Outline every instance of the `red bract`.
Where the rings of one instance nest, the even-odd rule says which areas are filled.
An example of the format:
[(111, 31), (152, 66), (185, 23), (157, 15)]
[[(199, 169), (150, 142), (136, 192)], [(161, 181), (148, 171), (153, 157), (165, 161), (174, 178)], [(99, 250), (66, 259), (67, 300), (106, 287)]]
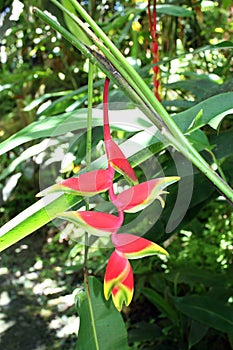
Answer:
[(168, 254), (166, 250), (155, 243), (143, 238), (130, 234), (118, 233), (120, 234), (113, 234), (112, 237), (112, 241), (115, 247), (118, 254), (124, 256), (129, 259), (134, 259), (141, 258), (152, 255), (157, 254), (163, 254), (168, 255)]
[(68, 220), (72, 222), (85, 229), (89, 233), (96, 236), (104, 236), (109, 235), (117, 231), (121, 225), (123, 220), (123, 215), (117, 216), (102, 212), (84, 211), (70, 211), (68, 212), (60, 213), (58, 216), (61, 218)]
[(75, 195), (88, 196), (92, 196), (98, 193), (103, 192), (109, 189), (112, 184), (112, 176), (111, 172), (107, 169), (103, 170), (101, 169), (99, 170), (95, 170), (82, 174), (77, 177), (67, 179), (58, 184), (53, 185), (44, 190), (37, 194), (38, 197), (46, 195), (51, 193), (60, 192), (70, 193)]
[(121, 311), (124, 303), (127, 307), (132, 300), (134, 289), (134, 282), (132, 269), (128, 259), (135, 259), (157, 254), (163, 254), (168, 255), (165, 249), (150, 241), (130, 234), (122, 234), (112, 233), (112, 241), (115, 247), (115, 251), (112, 254), (108, 262), (104, 279), (104, 294), (106, 299), (108, 300), (111, 293), (114, 304), (119, 311)]
[(132, 184), (138, 183), (138, 181), (133, 169), (121, 150), (117, 144), (111, 139), (105, 141), (105, 145), (106, 153), (109, 165), (124, 176), (125, 176), (128, 181), (134, 183)]
[(112, 292), (112, 297), (114, 304), (119, 311), (121, 311), (124, 303), (128, 306), (132, 300), (134, 289), (134, 282), (132, 269), (130, 264), (126, 258), (121, 256), (116, 253), (118, 252), (113, 252), (108, 262), (104, 279), (104, 294), (107, 301), (110, 297)]
[(166, 177), (164, 178), (160, 178), (148, 181), (137, 185), (126, 190), (122, 192), (117, 196), (113, 200), (113, 204), (121, 211), (130, 212), (132, 213), (137, 212), (143, 209), (153, 202), (155, 199), (159, 199), (163, 208), (165, 204), (160, 194), (168, 193), (162, 190), (169, 185), (179, 180), (179, 177)]

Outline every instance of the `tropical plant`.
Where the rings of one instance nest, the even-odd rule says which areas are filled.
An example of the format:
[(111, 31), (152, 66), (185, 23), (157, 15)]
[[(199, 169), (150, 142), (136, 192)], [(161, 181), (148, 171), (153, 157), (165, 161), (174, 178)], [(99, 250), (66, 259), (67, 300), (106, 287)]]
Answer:
[[(203, 10), (193, 3), (189, 6), (170, 4), (148, 5), (149, 20), (146, 14), (146, 6), (138, 4), (131, 11), (124, 2), (122, 16), (108, 15), (111, 23), (105, 24), (104, 17), (98, 21), (95, 9), (102, 4), (88, 3), (88, 13), (76, 0), (62, 1), (51, 0), (49, 8), (56, 17), (43, 10), (43, 3), (32, 11), (36, 29), (39, 22), (43, 30), (36, 31), (40, 37), (39, 43), (25, 55), (37, 60), (47, 60), (45, 53), (51, 51), (51, 66), (45, 71), (39, 67), (25, 74), (26, 84), (22, 79), (23, 95), (22, 104), (13, 102), (8, 93), (13, 91), (16, 97), (20, 86), (14, 83), (15, 77), (25, 71), (25, 64), (20, 66), (20, 71), (12, 75), (10, 84), (6, 74), (3, 79), (2, 98), (6, 96), (8, 105), (4, 103), (4, 120), (11, 120), (12, 108), (20, 109), (21, 116), (19, 124), (12, 123), (15, 129), (2, 127), (4, 139), (0, 145), (0, 151), (3, 156), (1, 179), (6, 179), (29, 160), (34, 159), (44, 152), (44, 164), (49, 146), (54, 153), (61, 148), (63, 156), (67, 150), (72, 156), (68, 163), (61, 166), (61, 173), (58, 177), (56, 167), (44, 169), (33, 166), (33, 183), (38, 182), (38, 173), (41, 186), (39, 196), (45, 196), (1, 227), (0, 250), (4, 250), (57, 217), (70, 221), (85, 231), (85, 291), (77, 294), (77, 307), (81, 320), (77, 349), (127, 349), (126, 333), (121, 316), (104, 298), (109, 299), (111, 294), (116, 308), (120, 310), (131, 302), (134, 288), (132, 269), (128, 260), (160, 253), (166, 258), (166, 251), (153, 242), (162, 243), (178, 229), (186, 227), (208, 201), (217, 197), (219, 193), (232, 204), (233, 192), (229, 185), (232, 181), (232, 148), (230, 144), (232, 129), (227, 125), (218, 136), (211, 130), (219, 130), (224, 117), (231, 114), (233, 93), (229, 90), (231, 74), (229, 70), (233, 44), (227, 40), (201, 47), (205, 42), (201, 32)], [(178, 267), (174, 277), (163, 271), (157, 288), (155, 277), (147, 284), (141, 275), (142, 294), (156, 306), (166, 320), (160, 329), (171, 328), (173, 336), (179, 328), (181, 341), (167, 344), (166, 350), (178, 343), (180, 347), (187, 348), (186, 333), (190, 330), (188, 343), (189, 349), (199, 342), (206, 333), (209, 326), (227, 334), (231, 343), (232, 312), (227, 299), (218, 304), (210, 298), (177, 294), (180, 273), (184, 278), (186, 272)], [(111, 244), (114, 249), (106, 268), (104, 289), (96, 278), (88, 275), (87, 261), (88, 247), (98, 239), (105, 246)], [(110, 131), (108, 117), (108, 86), (111, 79), (130, 100), (125, 100), (125, 105), (130, 108), (130, 125), (122, 124), (119, 113), (129, 116), (126, 109), (119, 111)], [(189, 61), (184, 58), (190, 39), (186, 34), (186, 41), (181, 45), (184, 34), (189, 32), (190, 24), (195, 25), (192, 58), (204, 55), (205, 68), (199, 66), (200, 74), (183, 70), (177, 72), (178, 80), (174, 82), (169, 77), (177, 62), (182, 61), (187, 68)], [(88, 75), (88, 85), (79, 87), (74, 76), (75, 71), (80, 71), (63, 42), (61, 36), (79, 50), (85, 58)], [(159, 14), (161, 23), (169, 18), (174, 47), (164, 41), (159, 63), (156, 23)], [(104, 132), (102, 137), (102, 117), (97, 109), (93, 109), (93, 90), (98, 89), (97, 103), (101, 101), (100, 92), (104, 83)], [(145, 58), (143, 46), (150, 37), (143, 27), (143, 23), (149, 23), (152, 40), (152, 49), (149, 59)], [(157, 202), (158, 217), (151, 223), (147, 217), (152, 203), (157, 198), (164, 209), (161, 213)], [(138, 67), (142, 62), (148, 71), (153, 66), (154, 78), (154, 93), (150, 87), (151, 77), (147, 74), (144, 80), (141, 76), (146, 72)], [(222, 85), (209, 77), (217, 72), (216, 63), (221, 60)], [(93, 83), (94, 65), (109, 78)], [(153, 179), (145, 179), (139, 167), (144, 164), (152, 168)], [(134, 218), (138, 220), (136, 228), (130, 228), (133, 234), (121, 232), (123, 223), (129, 226)], [(120, 190), (122, 178), (121, 173), (131, 183), (131, 187), (123, 182), (122, 191), (116, 194), (114, 185), (117, 179)], [(94, 195), (107, 199), (107, 190), (110, 200), (98, 205), (89, 202)], [(100, 145), (103, 138), (107, 162), (100, 157), (104, 155), (103, 149), (90, 152), (92, 145)], [(165, 188), (180, 179), (179, 183), (171, 188), (169, 199), (164, 207)], [(133, 268), (140, 277), (140, 265), (145, 274), (152, 271), (133, 261)], [(151, 160), (156, 153), (163, 170), (156, 168)], [(160, 104), (161, 84), (166, 91), (165, 100)], [(35, 76), (41, 81), (39, 96), (35, 98), (37, 87)], [(119, 148), (112, 135), (125, 139)], [(127, 60), (117, 47), (124, 51), (132, 46)], [(204, 324), (198, 337), (195, 332), (199, 325), (196, 321)], [(53, 92), (44, 93), (43, 86), (44, 81)], [(162, 290), (165, 281), (170, 283), (165, 296)], [(107, 342), (102, 324), (110, 330)], [(186, 316), (190, 318), (191, 327), (185, 328)], [(59, 78), (63, 91), (55, 90)], [(140, 148), (130, 149), (130, 143), (140, 144)], [(145, 216), (140, 224), (140, 217), (138, 213), (142, 209)], [(146, 239), (136, 236), (141, 231), (146, 234)], [(62, 58), (62, 50), (67, 52), (67, 61)], [(191, 163), (200, 171), (192, 172)], [(81, 84), (85, 79), (85, 75), (80, 73)], [(12, 161), (8, 164), (6, 155), (10, 155)], [(16, 184), (21, 175), (20, 171), (15, 179)], [(16, 34), (20, 41), (21, 28)], [(78, 132), (86, 127), (88, 133)], [(176, 37), (180, 28), (180, 42)], [(23, 148), (27, 142), (31, 146), (27, 149)], [(169, 57), (169, 46), (174, 57)], [(52, 38), (48, 42), (45, 32)], [(175, 96), (177, 101), (171, 101), (171, 96)], [(214, 311), (215, 321), (210, 320)], [(168, 106), (171, 115), (163, 107)], [(93, 152), (96, 159), (91, 163)], [(10, 197), (4, 190), (5, 199)], [(110, 40), (113, 36), (117, 46)], [(126, 19), (130, 23), (124, 27)], [(107, 36), (103, 30), (111, 32)], [(66, 90), (70, 85), (74, 90)], [(206, 288), (214, 286), (207, 283)], [(165, 336), (160, 334), (159, 341)], [(114, 207), (119, 214), (114, 214)], [(33, 111), (39, 106), (35, 115)], [(230, 24), (226, 32), (231, 30)]]

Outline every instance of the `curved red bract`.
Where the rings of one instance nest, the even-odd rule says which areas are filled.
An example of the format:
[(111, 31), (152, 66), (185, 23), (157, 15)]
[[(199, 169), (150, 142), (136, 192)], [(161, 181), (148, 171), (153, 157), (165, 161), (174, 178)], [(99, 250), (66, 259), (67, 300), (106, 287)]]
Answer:
[(108, 170), (109, 169), (104, 170), (100, 169), (81, 174), (75, 178), (70, 178), (61, 182), (61, 185), (69, 188), (75, 191), (77, 191), (81, 193), (97, 193), (108, 190), (112, 183), (112, 179)]

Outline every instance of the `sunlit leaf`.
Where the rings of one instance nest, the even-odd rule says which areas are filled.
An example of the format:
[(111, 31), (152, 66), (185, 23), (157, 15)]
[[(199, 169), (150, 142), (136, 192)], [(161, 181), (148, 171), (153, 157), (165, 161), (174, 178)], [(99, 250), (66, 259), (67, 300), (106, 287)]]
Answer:
[(56, 194), (56, 196), (52, 195), (42, 199), (30, 206), (15, 217), (0, 228), (0, 252), (9, 247), (54, 219), (61, 212), (67, 210), (73, 206), (81, 201), (80, 197), (67, 194), (60, 195)]

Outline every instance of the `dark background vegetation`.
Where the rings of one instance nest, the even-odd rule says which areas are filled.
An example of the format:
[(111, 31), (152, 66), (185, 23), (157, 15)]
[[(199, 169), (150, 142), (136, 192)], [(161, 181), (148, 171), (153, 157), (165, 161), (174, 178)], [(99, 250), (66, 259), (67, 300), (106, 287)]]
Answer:
[[(162, 260), (156, 256), (133, 263), (136, 281), (135, 296), (130, 307), (124, 309), (123, 314), (128, 331), (130, 349), (182, 350), (233, 349), (233, 298), (232, 265), (233, 239), (232, 208), (204, 178), (194, 170), (194, 188), (192, 200), (187, 214), (179, 226), (169, 234), (164, 232), (169, 209), (148, 233), (147, 237), (165, 245), (170, 254), (169, 259)], [(2, 253), (0, 259), (0, 347), (7, 350), (16, 349), (32, 350), (75, 349), (78, 320), (73, 301), (74, 290), (81, 288), (82, 280), (83, 247), (78, 240), (72, 238), (73, 225), (64, 223), (51, 223)], [(87, 63), (84, 57), (49, 27), (32, 14), (30, 7), (34, 5), (51, 12), (65, 25), (62, 15), (49, 1), (24, 1), (24, 8), (19, 17), (12, 18), (12, 1), (0, 1), (0, 109), (0, 142), (41, 118), (51, 118), (62, 113), (87, 106)], [(206, 49), (206, 46), (232, 41), (233, 30), (231, 1), (169, 1), (169, 4), (179, 6), (181, 13), (177, 15), (158, 12), (159, 24), (159, 41), (163, 95), (162, 102), (172, 114), (182, 111), (212, 96), (233, 90), (232, 49)], [(139, 1), (98, 1), (84, 2), (88, 11), (153, 89), (152, 78), (149, 26), (146, 8), (142, 9)], [(2, 155), (0, 166), (0, 177), (1, 225), (35, 202), (35, 194), (39, 192), (41, 164), (53, 159), (57, 144), (44, 153), (40, 150), (42, 139), (28, 142)], [(202, 127), (208, 141), (208, 147), (202, 151), (204, 157), (217, 165), (230, 183), (233, 179), (232, 115), (228, 115), (222, 122), (217, 131), (209, 126)], [(109, 251), (92, 247), (89, 261), (90, 273), (102, 279)], [(81, 142), (72, 150), (76, 158), (64, 167), (61, 177), (73, 176), (85, 162), (85, 149)], [(103, 73), (95, 71), (94, 106), (102, 102)], [(156, 156), (165, 170), (173, 165), (167, 151)], [(120, 91), (113, 88), (109, 99), (115, 102), (127, 101)], [(113, 131), (116, 138), (123, 140), (130, 136), (128, 132)], [(102, 135), (97, 127), (94, 132), (94, 143), (99, 146)], [(50, 171), (56, 173), (58, 164), (51, 161)], [(67, 141), (59, 136), (57, 140), (60, 149)], [(187, 9), (192, 11), (190, 16), (185, 13)], [(30, 155), (25, 155), (25, 150), (30, 150)], [(140, 167), (137, 171), (140, 178)], [(32, 147), (38, 145), (33, 151)]]

